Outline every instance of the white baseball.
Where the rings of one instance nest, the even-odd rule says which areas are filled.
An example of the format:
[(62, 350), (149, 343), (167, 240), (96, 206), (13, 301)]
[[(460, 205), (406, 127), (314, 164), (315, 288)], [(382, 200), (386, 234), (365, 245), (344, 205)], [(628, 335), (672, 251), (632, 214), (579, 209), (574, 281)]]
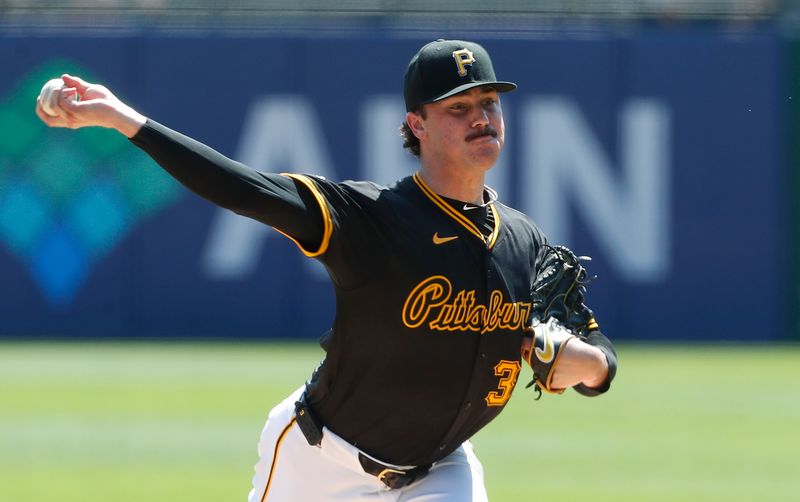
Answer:
[(42, 88), (40, 92), (39, 99), (42, 108), (47, 115), (51, 116), (55, 116), (58, 114), (52, 108), (57, 102), (60, 92), (64, 87), (64, 81), (60, 78), (55, 78), (48, 81)]

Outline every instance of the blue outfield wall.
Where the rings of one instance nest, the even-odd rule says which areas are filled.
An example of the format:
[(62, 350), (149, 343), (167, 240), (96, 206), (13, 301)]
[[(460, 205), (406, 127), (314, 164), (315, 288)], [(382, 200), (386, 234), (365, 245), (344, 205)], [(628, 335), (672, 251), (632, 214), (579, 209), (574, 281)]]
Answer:
[[(402, 78), (407, 60), (427, 38), (398, 38), (376, 32), (307, 38), (284, 36), (172, 35), (143, 32), (121, 36), (0, 34), (3, 77), (0, 82), (0, 337), (316, 337), (329, 326), (335, 309), (325, 271), (276, 232), (218, 209), (178, 186), (126, 139), (107, 130), (53, 131), (38, 123), (32, 109), (40, 85), (66, 70), (103, 83), (143, 113), (260, 170), (318, 173), (332, 179), (371, 179), (385, 183), (414, 171), (415, 160), (402, 150), (396, 130), (403, 117)], [(479, 39), (491, 52), (499, 77), (517, 82), (520, 90), (503, 96), (508, 148), (489, 178), (505, 202), (532, 215), (550, 237), (594, 258), (590, 270), (598, 276), (588, 298), (606, 332), (618, 340), (746, 340), (787, 338), (788, 205), (785, 181), (786, 117), (792, 96), (784, 88), (784, 42), (768, 27), (735, 32), (714, 29), (638, 27), (619, 34), (598, 30), (579, 37), (551, 35), (533, 39)]]

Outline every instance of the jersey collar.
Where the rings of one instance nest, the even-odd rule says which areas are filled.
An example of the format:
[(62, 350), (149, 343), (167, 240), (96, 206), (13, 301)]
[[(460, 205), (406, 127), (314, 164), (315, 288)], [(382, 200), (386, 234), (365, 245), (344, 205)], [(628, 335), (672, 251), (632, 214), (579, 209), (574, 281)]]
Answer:
[(492, 248), (496, 241), (499, 233), (500, 223), (500, 216), (495, 206), (496, 192), (494, 199), (490, 199), (488, 205), (492, 210), (494, 217), (493, 228), (491, 233), (488, 237), (483, 235), (476, 225), (457, 210), (455, 209), (432, 190), (427, 185), (416, 172), (412, 178), (422, 192), (437, 206), (446, 214), (472, 234), (486, 244), (488, 248)]

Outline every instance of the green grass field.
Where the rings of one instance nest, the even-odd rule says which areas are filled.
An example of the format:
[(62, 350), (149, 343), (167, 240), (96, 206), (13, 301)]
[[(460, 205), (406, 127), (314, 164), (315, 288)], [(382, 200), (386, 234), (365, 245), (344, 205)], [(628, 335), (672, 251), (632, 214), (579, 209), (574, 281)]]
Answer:
[[(43, 501), (245, 501), (256, 456), (255, 445), (268, 409), (304, 381), (322, 353), (312, 344), (171, 344), (0, 343), (0, 500), (12, 502)], [(523, 388), (531, 372), (525, 372), (505, 413), (473, 439), (485, 468), (489, 494), (493, 501), (798, 501), (797, 458), (800, 431), (800, 346), (750, 347), (621, 346), (621, 370), (611, 394), (590, 400), (573, 393), (533, 401), (533, 392)]]

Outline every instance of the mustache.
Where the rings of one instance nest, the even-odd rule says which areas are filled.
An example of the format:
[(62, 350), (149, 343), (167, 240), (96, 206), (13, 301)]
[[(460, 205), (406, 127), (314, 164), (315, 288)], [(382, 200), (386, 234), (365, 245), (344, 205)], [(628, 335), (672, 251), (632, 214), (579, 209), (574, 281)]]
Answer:
[(471, 141), (471, 140), (485, 136), (490, 136), (496, 138), (498, 134), (496, 130), (491, 126), (486, 126), (486, 127), (471, 134), (466, 137), (466, 141)]

